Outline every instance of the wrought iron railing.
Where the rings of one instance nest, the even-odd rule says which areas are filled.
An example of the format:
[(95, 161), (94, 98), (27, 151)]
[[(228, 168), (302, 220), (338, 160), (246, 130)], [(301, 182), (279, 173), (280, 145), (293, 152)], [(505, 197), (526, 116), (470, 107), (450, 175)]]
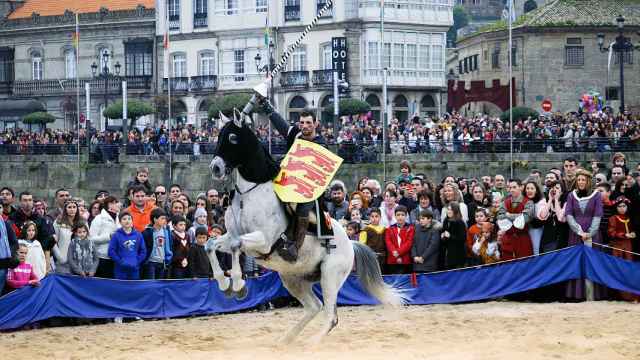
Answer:
[(217, 76), (215, 75), (203, 75), (199, 76), (195, 76), (191, 77), (190, 86), (190, 91), (213, 91), (217, 89), (218, 85)]
[(288, 21), (299, 21), (301, 18), (300, 4), (296, 5), (285, 5), (284, 9), (285, 13), (285, 22)]
[(188, 92), (189, 90), (189, 77), (175, 77), (170, 79), (170, 82), (168, 81), (169, 79), (165, 78), (163, 82), (163, 90), (166, 91), (169, 89), (169, 83), (171, 87), (171, 91), (176, 92)]
[(309, 86), (309, 71), (290, 71), (286, 72), (282, 72), (280, 79), (280, 85), (284, 88), (307, 87)]
[(179, 30), (180, 28), (180, 16), (178, 15), (170, 15), (169, 18), (169, 30)]
[(194, 13), (194, 17), (193, 24), (194, 28), (204, 28), (208, 26), (208, 20), (207, 13)]
[(331, 86), (333, 82), (333, 72), (330, 68), (325, 70), (314, 70), (313, 73), (313, 85), (316, 86)]

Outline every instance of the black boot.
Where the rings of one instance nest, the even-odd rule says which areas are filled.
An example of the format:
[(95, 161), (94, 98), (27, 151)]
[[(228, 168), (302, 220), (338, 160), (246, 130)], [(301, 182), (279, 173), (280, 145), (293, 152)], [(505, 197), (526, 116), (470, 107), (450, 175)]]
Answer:
[(302, 246), (306, 235), (309, 222), (308, 217), (297, 217), (296, 225), (293, 237), (288, 237), (285, 242), (284, 247), (278, 250), (279, 255), (286, 261), (291, 262), (295, 262), (298, 257), (298, 251)]

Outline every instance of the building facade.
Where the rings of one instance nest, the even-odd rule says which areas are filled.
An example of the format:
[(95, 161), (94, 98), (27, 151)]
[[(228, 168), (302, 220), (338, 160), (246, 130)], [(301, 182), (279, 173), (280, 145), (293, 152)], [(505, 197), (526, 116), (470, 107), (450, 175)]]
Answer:
[[(517, 20), (513, 29), (512, 62), (515, 106), (528, 106), (542, 113), (541, 104), (548, 99), (553, 105), (552, 111), (577, 111), (580, 97), (584, 94), (595, 92), (600, 93), (608, 106), (618, 110), (620, 93), (619, 56), (613, 56), (609, 65), (608, 54), (601, 52), (596, 35), (603, 32), (605, 48), (617, 37), (616, 19), (619, 13), (625, 15), (625, 36), (630, 38), (633, 43), (640, 44), (640, 19), (637, 15), (640, 11), (640, 3), (600, 0), (590, 3), (588, 8), (575, 1), (559, 0), (550, 2)], [(493, 30), (479, 32), (459, 40), (454, 54), (448, 58), (448, 103), (450, 107), (468, 114), (483, 112), (495, 114), (508, 109), (508, 93), (498, 99), (491, 97), (498, 93), (502, 93), (509, 82), (508, 66), (509, 62), (508, 31), (503, 27), (498, 26)], [(640, 106), (640, 74), (632, 51), (624, 56), (626, 106), (633, 109)], [(465, 92), (457, 91), (461, 86)]]
[[(441, 106), (440, 95), (445, 87), (445, 56), (446, 32), (452, 24), (452, 7), (455, 0), (385, 0), (385, 32), (384, 47), (380, 43), (380, 1), (362, 0), (336, 1), (330, 12), (321, 18), (317, 25), (292, 53), (286, 66), (275, 78), (273, 86), (276, 107), (294, 121), (303, 108), (314, 108), (325, 122), (332, 119), (331, 112), (325, 111), (333, 103), (332, 82), (332, 37), (346, 38), (348, 52), (346, 80), (349, 84), (349, 96), (371, 103), (373, 116), (380, 118), (382, 98), (382, 68), (389, 68), (388, 93), (390, 115), (406, 119), (411, 113), (436, 114)], [(199, 124), (207, 118), (210, 97), (236, 92), (247, 92), (266, 78), (258, 68), (268, 63), (271, 55), (277, 64), (285, 50), (289, 48), (326, 3), (322, 0), (158, 0), (156, 5), (158, 65), (161, 75), (157, 85), (166, 93), (169, 89), (180, 101), (176, 114), (182, 122)], [(170, 45), (165, 53), (163, 38), (168, 28)], [(255, 64), (258, 53), (262, 64)], [(377, 52), (383, 48), (382, 56)]]
[[(98, 129), (104, 129), (111, 125), (102, 115), (105, 102), (110, 103), (122, 97), (122, 81), (127, 80), (129, 98), (139, 98), (149, 102), (154, 94), (155, 62), (155, 5), (153, 0), (108, 1), (79, 4), (73, 1), (35, 0), (14, 1), (5, 15), (0, 28), (0, 130), (27, 126), (21, 122), (22, 117), (30, 112), (44, 110), (54, 115), (57, 121), (49, 127), (68, 129), (77, 129), (78, 120)], [(76, 48), (74, 39), (76, 16), (73, 9), (79, 13), (79, 40)], [(85, 93), (85, 84), (89, 84), (91, 95), (88, 114)], [(112, 76), (105, 78), (95, 77), (106, 67)], [(81, 114), (76, 113), (79, 100)], [(81, 97), (77, 97), (78, 86)]]

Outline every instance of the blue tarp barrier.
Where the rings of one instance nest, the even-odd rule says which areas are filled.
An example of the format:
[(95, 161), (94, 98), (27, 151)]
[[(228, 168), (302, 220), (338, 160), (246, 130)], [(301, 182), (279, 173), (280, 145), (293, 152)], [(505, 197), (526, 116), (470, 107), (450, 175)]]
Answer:
[[(52, 317), (100, 318), (128, 317), (159, 318), (230, 312), (251, 308), (275, 298), (288, 295), (277, 274), (270, 273), (261, 277), (248, 280), (249, 294), (244, 300), (228, 299), (218, 290), (217, 282), (206, 279), (190, 280), (165, 280), (125, 281), (52, 274), (42, 280), (40, 287), (25, 287), (0, 298), (0, 329), (12, 329)], [(412, 286), (409, 275), (385, 276), (385, 281), (404, 291), (410, 304), (454, 303), (494, 298), (546, 286), (567, 280), (585, 278), (611, 288), (640, 294), (640, 263), (629, 262), (583, 246), (576, 246), (543, 255), (495, 265), (429, 274), (417, 275), (417, 287)], [(344, 305), (361, 305), (378, 303), (362, 289), (356, 276), (350, 276), (339, 293), (338, 302)], [(317, 285), (314, 290), (320, 295), (320, 290)]]

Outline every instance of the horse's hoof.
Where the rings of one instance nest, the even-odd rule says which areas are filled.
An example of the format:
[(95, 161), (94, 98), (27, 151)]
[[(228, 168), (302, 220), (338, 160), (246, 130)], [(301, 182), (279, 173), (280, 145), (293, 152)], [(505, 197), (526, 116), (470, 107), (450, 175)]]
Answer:
[(232, 282), (230, 279), (226, 279), (229, 281), (229, 285), (225, 290), (221, 290), (226, 298), (232, 298), (235, 296), (235, 292), (233, 291)]
[(222, 281), (218, 281), (218, 284), (220, 291), (225, 292), (229, 291), (231, 288), (232, 282), (230, 278), (224, 277)]
[(249, 287), (245, 286), (239, 291), (234, 293), (237, 300), (243, 300), (247, 297), (248, 293), (248, 288)]
[(234, 292), (239, 292), (246, 287), (246, 281), (243, 279), (238, 279), (240, 280), (233, 281), (231, 288), (232, 288)]

